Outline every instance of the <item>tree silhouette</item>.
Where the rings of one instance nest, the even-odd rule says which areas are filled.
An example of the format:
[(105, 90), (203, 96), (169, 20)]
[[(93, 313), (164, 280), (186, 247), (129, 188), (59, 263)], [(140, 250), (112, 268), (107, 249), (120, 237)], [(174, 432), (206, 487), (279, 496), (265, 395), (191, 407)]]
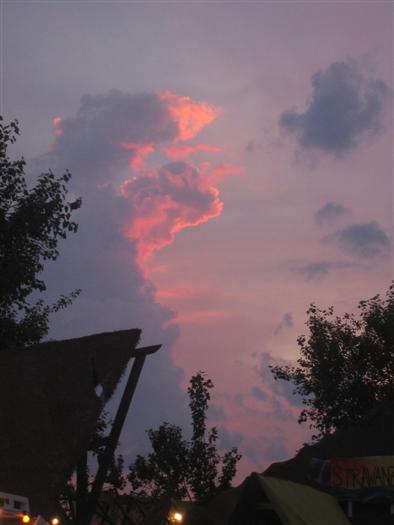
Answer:
[(378, 295), (358, 303), (359, 315), (347, 314), (341, 317), (335, 316), (333, 308), (321, 309), (312, 304), (307, 312), (308, 318), (309, 338), (303, 335), (298, 338), (300, 353), (296, 366), (270, 366), (276, 380), (290, 381), (294, 386), (294, 392), (302, 396), (305, 407), (300, 413), (299, 422), (309, 422), (310, 428), (317, 430), (316, 439), (328, 434), (347, 423), (359, 421), (378, 402), (386, 400), (394, 400), (394, 283), (391, 283), (384, 300)]
[(67, 184), (72, 176), (67, 172), (58, 178), (50, 171), (41, 174), (32, 188), (28, 186), (24, 172), (26, 163), (23, 157), (12, 161), (8, 154), (8, 147), (14, 143), (19, 132), (18, 122), (15, 120), (6, 125), (0, 115), (0, 350), (11, 349), (38, 343), (48, 332), (48, 318), (49, 314), (69, 305), (78, 294), (78, 289), (67, 296), (63, 295), (53, 305), (46, 305), (41, 298), (31, 304), (31, 294), (46, 291), (46, 285), (39, 276), (43, 269), (44, 261), (57, 259), (59, 253), (57, 247), (58, 241), (77, 231), (77, 224), (71, 220), (71, 213), (80, 207), (81, 199), (67, 201)]
[(206, 500), (218, 493), (231, 487), (231, 482), (236, 473), (236, 465), (241, 456), (235, 447), (221, 455), (217, 449), (218, 430), (214, 427), (208, 430), (206, 424), (208, 404), (213, 383), (202, 371), (191, 377), (188, 390), (192, 424), (192, 436), (190, 441), (184, 439), (181, 427), (164, 422), (157, 430), (147, 430), (153, 451), (145, 458), (139, 454), (134, 463), (130, 465), (128, 479), (134, 493), (150, 496), (155, 498), (164, 497), (183, 499), (187, 497), (200, 501)]

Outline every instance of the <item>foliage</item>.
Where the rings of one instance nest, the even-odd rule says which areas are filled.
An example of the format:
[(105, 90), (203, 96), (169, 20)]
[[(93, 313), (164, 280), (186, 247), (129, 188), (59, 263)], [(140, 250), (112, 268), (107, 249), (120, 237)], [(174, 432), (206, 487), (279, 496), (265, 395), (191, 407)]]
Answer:
[(212, 381), (206, 378), (202, 371), (191, 378), (188, 390), (192, 424), (192, 436), (190, 441), (184, 439), (181, 428), (166, 422), (161, 425), (158, 430), (148, 430), (148, 434), (152, 447), (152, 451), (146, 458), (138, 454), (134, 463), (130, 465), (128, 478), (133, 491), (138, 494), (159, 497), (171, 497), (176, 499), (193, 498), (198, 501), (203, 501), (211, 497), (216, 493), (231, 487), (231, 482), (236, 472), (236, 465), (241, 456), (238, 452), (237, 448), (233, 448), (221, 456), (217, 450), (218, 431), (215, 427), (208, 430), (206, 424), (208, 404), (210, 397), (210, 391), (213, 387)]
[(152, 452), (145, 459), (142, 455), (138, 455), (133, 465), (130, 466), (129, 474), (128, 478), (134, 492), (144, 495), (149, 495), (155, 498), (165, 495), (169, 495), (176, 499), (184, 499), (188, 494), (188, 468), (187, 470), (189, 448), (188, 444), (184, 439), (182, 435), (182, 431), (180, 427), (164, 422), (157, 431), (151, 429), (147, 431), (152, 448)]
[(368, 300), (361, 301), (358, 306), (359, 315), (347, 314), (341, 317), (335, 316), (333, 308), (321, 309), (312, 304), (307, 312), (308, 318), (307, 324), (310, 333), (308, 339), (303, 335), (298, 338), (300, 353), (296, 366), (271, 366), (275, 379), (290, 381), (294, 386), (294, 392), (302, 396), (304, 405), (299, 417), (299, 423), (309, 421), (310, 427), (318, 431), (314, 438), (319, 438), (330, 433), (346, 423), (359, 421), (378, 402), (385, 400), (394, 400), (394, 281), (389, 288), (384, 300), (378, 295)]
[[(108, 441), (109, 431), (109, 426), (113, 422), (109, 420), (107, 412), (103, 411), (97, 422), (95, 432), (89, 445), (88, 452), (91, 452), (93, 456), (97, 458), (99, 464)], [(124, 460), (122, 455), (120, 454), (115, 457), (114, 455), (105, 478), (104, 490), (117, 493), (123, 490), (126, 485), (126, 481), (123, 475)]]
[[(88, 446), (87, 453), (96, 458), (99, 465), (107, 443), (109, 432), (108, 426), (112, 423), (108, 418), (107, 412), (103, 411), (97, 422), (94, 434)], [(116, 494), (122, 493), (126, 486), (126, 480), (124, 474), (124, 457), (120, 454), (113, 457), (105, 478), (104, 487), (104, 491)], [(78, 500), (76, 482), (74, 474), (64, 487), (58, 499), (61, 506), (66, 515), (71, 522), (76, 522), (76, 512)], [(90, 489), (95, 478), (90, 474), (88, 456), (86, 460), (83, 464), (82, 471), (83, 469), (82, 479), (78, 483), (83, 483), (84, 489), (85, 499), (83, 503), (86, 504)]]
[(24, 172), (26, 163), (23, 157), (12, 161), (8, 155), (8, 147), (14, 143), (19, 132), (17, 120), (6, 125), (0, 116), (0, 332), (1, 350), (26, 346), (39, 342), (47, 334), (49, 314), (69, 305), (78, 294), (79, 289), (67, 296), (61, 296), (55, 304), (46, 306), (41, 298), (33, 304), (29, 304), (29, 297), (34, 292), (40, 293), (46, 290), (45, 283), (38, 276), (43, 270), (43, 262), (47, 260), (55, 260), (59, 254), (57, 247), (58, 241), (77, 231), (77, 224), (71, 220), (71, 213), (80, 207), (82, 200), (67, 201), (67, 184), (72, 176), (67, 172), (58, 178), (50, 171), (40, 174), (34, 187), (28, 187)]

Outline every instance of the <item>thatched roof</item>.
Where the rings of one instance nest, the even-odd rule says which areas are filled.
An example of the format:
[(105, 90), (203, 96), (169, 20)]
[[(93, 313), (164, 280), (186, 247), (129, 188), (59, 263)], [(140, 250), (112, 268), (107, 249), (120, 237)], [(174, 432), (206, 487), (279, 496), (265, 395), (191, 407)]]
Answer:
[(307, 445), (302, 448), (295, 457), (287, 461), (272, 464), (263, 474), (302, 483), (314, 485), (308, 474), (312, 458), (327, 459), (339, 457), (381, 456), (394, 455), (394, 402), (385, 402), (380, 404), (365, 417), (360, 423), (346, 426), (342, 428), (313, 445)]
[[(29, 497), (33, 512), (42, 513), (62, 489), (88, 445), (103, 407), (113, 393), (140, 337), (140, 330), (135, 329), (94, 335), (82, 338), (46, 343), (18, 351), (0, 353), (0, 490)], [(96, 388), (99, 383), (101, 388)]]

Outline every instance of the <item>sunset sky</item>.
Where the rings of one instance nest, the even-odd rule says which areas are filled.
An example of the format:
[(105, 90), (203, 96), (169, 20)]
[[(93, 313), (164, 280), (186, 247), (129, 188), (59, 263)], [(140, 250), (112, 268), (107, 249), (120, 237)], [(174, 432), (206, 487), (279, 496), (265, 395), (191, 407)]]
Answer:
[(311, 302), (323, 307), (333, 305), (339, 314), (355, 310), (358, 301), (386, 291), (393, 276), (393, 3), (374, 1), (208, 2), (28, 1), (2, 1), (1, 112), (7, 119), (18, 118), (22, 132), (13, 152), (25, 155), (31, 177), (50, 168), (59, 174), (67, 168), (72, 172), (71, 193), (84, 201), (76, 216), (80, 231), (62, 244), (59, 260), (47, 266), (45, 273), (49, 300), (79, 287), (83, 291), (72, 307), (52, 318), (50, 338), (68, 338), (137, 326), (143, 330), (142, 344), (163, 343), (163, 349), (148, 361), (121, 439), (121, 449), (130, 463), (135, 453), (148, 450), (144, 431), (166, 420), (188, 427), (186, 388), (191, 374), (203, 369), (216, 385), (209, 420), (219, 428), (222, 448), (237, 445), (242, 453), (239, 480), (252, 470), (262, 471), (273, 461), (289, 458), (309, 437), (307, 429), (297, 424), (300, 403), (289, 385), (274, 383), (267, 365), (294, 361), (297, 357), (297, 336), (305, 332), (306, 310)]

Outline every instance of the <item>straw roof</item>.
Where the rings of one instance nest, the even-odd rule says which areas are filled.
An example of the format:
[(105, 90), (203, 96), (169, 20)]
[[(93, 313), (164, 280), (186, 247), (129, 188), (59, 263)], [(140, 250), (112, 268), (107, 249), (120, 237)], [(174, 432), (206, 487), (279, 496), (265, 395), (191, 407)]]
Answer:
[(33, 514), (48, 511), (64, 486), (89, 443), (102, 408), (112, 395), (139, 340), (140, 330), (134, 329), (108, 333), (97, 334), (76, 339), (44, 343), (27, 349), (0, 353), (0, 490), (29, 497)]

